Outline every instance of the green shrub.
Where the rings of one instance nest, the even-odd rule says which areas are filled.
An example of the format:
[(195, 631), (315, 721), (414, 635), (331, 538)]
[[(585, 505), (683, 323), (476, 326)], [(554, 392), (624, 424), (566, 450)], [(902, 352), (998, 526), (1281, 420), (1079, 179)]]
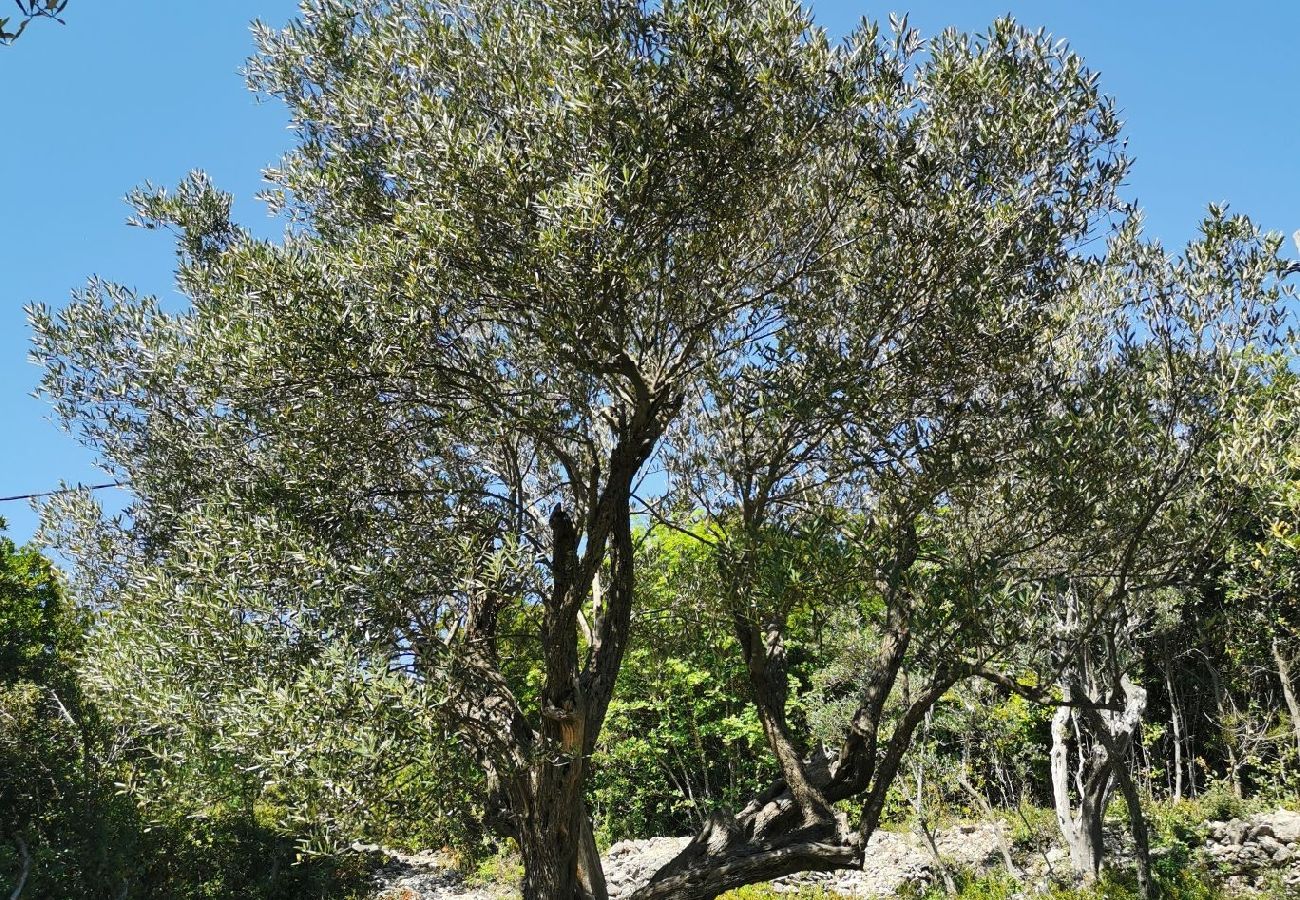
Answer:
[(468, 881), (473, 884), (484, 885), (513, 885), (521, 881), (524, 873), (522, 859), (512, 841), (499, 848), (495, 853), (482, 859), (474, 860), (475, 864), (469, 875)]
[(843, 895), (818, 886), (802, 886), (793, 892), (778, 892), (768, 883), (744, 886), (722, 894), (718, 900), (839, 900)]
[(1017, 810), (1013, 810), (1007, 815), (1011, 829), (1010, 838), (1014, 849), (1020, 851), (1037, 851), (1058, 834), (1058, 827), (1054, 811), (1047, 808), (1023, 806)]
[(1195, 801), (1204, 819), (1209, 820), (1226, 820), (1243, 817), (1250, 812), (1246, 803), (1242, 798), (1237, 797), (1226, 782), (1216, 780)]
[[(986, 874), (976, 874), (962, 869), (952, 874), (958, 890), (957, 900), (1012, 900), (1022, 888), (1017, 881), (1004, 871)], [(898, 891), (899, 896), (908, 900), (952, 900), (942, 884), (933, 884), (923, 888), (906, 885)]]

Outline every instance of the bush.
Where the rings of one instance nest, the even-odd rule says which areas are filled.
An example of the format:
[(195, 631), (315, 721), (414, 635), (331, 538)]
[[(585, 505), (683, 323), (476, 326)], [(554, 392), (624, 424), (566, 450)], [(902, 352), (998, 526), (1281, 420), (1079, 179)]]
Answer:
[(1008, 819), (1011, 829), (1011, 842), (1015, 850), (1037, 852), (1059, 834), (1059, 830), (1054, 811), (1047, 808), (1028, 806), (1022, 806), (1017, 810), (1013, 810)]
[(779, 893), (768, 883), (750, 885), (730, 891), (720, 896), (718, 900), (836, 900), (845, 896), (838, 893), (829, 891), (819, 886), (802, 886), (793, 892), (785, 891)]
[[(1019, 895), (1021, 887), (1017, 881), (1005, 872), (979, 875), (963, 870), (952, 873), (958, 889), (956, 897), (960, 900), (1011, 900)], [(908, 900), (951, 900), (951, 896), (947, 894), (943, 885), (933, 884), (923, 889), (908, 885), (900, 889), (899, 896)]]
[(1236, 796), (1227, 783), (1223, 781), (1214, 781), (1193, 803), (1198, 807), (1203, 818), (1207, 820), (1226, 820), (1243, 817), (1249, 813), (1248, 803), (1241, 798)]

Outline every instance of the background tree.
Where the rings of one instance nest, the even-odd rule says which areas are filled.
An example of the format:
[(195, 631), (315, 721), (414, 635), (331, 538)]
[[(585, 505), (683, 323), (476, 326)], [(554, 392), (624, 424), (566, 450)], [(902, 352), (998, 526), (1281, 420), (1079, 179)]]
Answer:
[[(631, 641), (593, 764), (590, 805), (599, 829), (608, 840), (693, 832), (714, 813), (741, 804), (769, 782), (774, 772), (760, 723), (747, 696), (745, 674), (732, 631), (718, 609), (716, 567), (706, 547), (692, 536), (661, 528), (644, 534), (638, 552), (637, 604), (632, 616)], [(799, 632), (805, 649), (797, 667), (807, 678), (818, 663), (817, 636), (811, 623)]]
[(4, 837), (6, 856), (3, 863), (18, 896), (33, 876), (38, 883), (48, 875), (50, 846), (57, 844), (56, 834), (63, 828), (76, 827), (78, 807), (85, 801), (82, 766), (91, 764), (84, 754), (82, 729), (74, 712), (80, 712), (80, 697), (71, 667), (84, 633), (77, 615), (64, 598), (52, 566), (32, 548), (18, 549), (9, 539), (0, 538), (0, 773), (0, 828)]
[[(1125, 759), (1139, 736), (1148, 693), (1133, 680), (1140, 675), (1143, 642), (1179, 589), (1189, 590), (1203, 580), (1205, 561), (1221, 557), (1239, 499), (1260, 476), (1257, 465), (1237, 459), (1235, 443), (1248, 434), (1265, 455), (1280, 452), (1288, 438), (1257, 422), (1257, 408), (1241, 385), (1290, 381), (1271, 360), (1257, 355), (1283, 343), (1280, 318), (1289, 292), (1281, 283), (1288, 269), (1278, 255), (1281, 237), (1261, 235), (1248, 221), (1212, 208), (1199, 239), (1173, 260), (1157, 246), (1125, 245), (1129, 238), (1122, 235), (1110, 249), (1107, 273), (1097, 282), (1096, 297), (1144, 337), (1102, 337), (1082, 355), (1094, 373), (1069, 401), (1074, 416), (1092, 416), (1102, 425), (1091, 442), (1079, 446), (1080, 466), (1094, 470), (1089, 508), (1098, 521), (1116, 524), (1117, 541), (1091, 542), (1084, 561), (1056, 590), (1059, 682), (1064, 701), (1053, 722), (1053, 780), (1057, 814), (1077, 871), (1091, 878), (1099, 872), (1103, 818), (1111, 791), (1118, 786), (1129, 808), (1141, 874), (1147, 882), (1146, 837), (1139, 796)], [(1069, 800), (1072, 779), (1080, 808), (1072, 815)], [(1078, 766), (1069, 761), (1071, 744), (1079, 755)]]

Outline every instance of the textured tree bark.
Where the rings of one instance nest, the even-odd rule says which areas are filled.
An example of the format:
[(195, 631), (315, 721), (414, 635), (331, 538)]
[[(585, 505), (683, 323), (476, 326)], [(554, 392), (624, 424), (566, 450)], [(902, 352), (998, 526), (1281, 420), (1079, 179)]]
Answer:
[(1148, 831), (1139, 793), (1125, 760), (1141, 726), (1141, 718), (1146, 706), (1147, 695), (1144, 689), (1132, 683), (1125, 677), (1120, 680), (1125, 706), (1121, 714), (1104, 714), (1094, 708), (1085, 708), (1082, 714), (1106, 749), (1110, 768), (1124, 798), (1129, 815), (1130, 828), (1135, 844), (1135, 862), (1141, 895), (1148, 900), (1154, 898), (1154, 888), (1151, 877)]
[[(523, 896), (529, 900), (606, 900), (607, 891), (584, 797), (586, 762), (606, 712), (618, 662), (625, 645), (631, 598), (630, 516), (613, 517), (609, 539), (616, 585), (591, 629), (585, 666), (578, 666), (577, 616), (590, 588), (579, 553), (576, 530), (565, 512), (557, 507), (550, 520), (553, 533), (552, 591), (543, 604), (541, 642), (546, 680), (539, 697), (540, 720), (535, 729), (527, 720), (497, 667), (495, 640), (496, 608), (491, 598), (480, 598), (471, 605), (458, 656), (461, 718), (473, 730), (488, 773), (494, 801), (489, 812), (495, 829), (516, 839), (524, 863)], [(611, 506), (619, 503), (620, 491), (612, 494)]]
[(1050, 765), (1053, 793), (1054, 809), (1059, 827), (1067, 847), (1072, 870), (1086, 882), (1094, 881), (1099, 873), (1103, 855), (1103, 816), (1110, 789), (1109, 771), (1102, 779), (1097, 772), (1078, 786), (1080, 795), (1077, 813), (1073, 807), (1070, 786), (1069, 741), (1072, 710), (1069, 706), (1060, 706), (1054, 715), (1051, 726), (1052, 746), (1050, 753)]
[[(715, 822), (692, 841), (679, 859), (654, 876), (651, 882), (634, 893), (633, 900), (711, 900), (729, 890), (803, 871), (823, 871), (862, 866), (864, 844), (859, 835), (841, 823), (826, 823), (782, 832), (776, 828), (771, 838), (747, 840), (732, 834), (731, 825)], [(794, 808), (793, 800), (787, 797), (787, 802)]]
[(550, 898), (578, 898), (577, 859), (578, 842), (573, 836), (581, 832), (573, 809), (558, 809), (562, 804), (556, 803), (548, 814), (540, 813), (524, 816), (519, 831), (518, 843), (525, 869), (521, 890), (524, 900), (546, 900)]
[[(1105, 710), (1078, 685), (1068, 685), (1064, 693), (1066, 704), (1059, 707), (1052, 720), (1052, 746), (1050, 758), (1055, 813), (1069, 851), (1072, 870), (1086, 882), (1095, 881), (1104, 860), (1104, 816), (1112, 790), (1118, 783), (1135, 818), (1132, 823), (1138, 850), (1137, 865), (1146, 896), (1150, 896), (1149, 860), (1145, 823), (1136, 789), (1123, 765), (1141, 723), (1147, 700), (1147, 692), (1123, 675), (1116, 698), (1124, 703), (1122, 711)], [(1069, 747), (1070, 723), (1085, 725), (1078, 734), (1088, 734), (1094, 742), (1091, 748), (1077, 747), (1080, 757), (1074, 780), (1078, 801), (1077, 813), (1073, 808), (1070, 787)], [(1079, 698), (1083, 702), (1076, 708), (1071, 698)]]

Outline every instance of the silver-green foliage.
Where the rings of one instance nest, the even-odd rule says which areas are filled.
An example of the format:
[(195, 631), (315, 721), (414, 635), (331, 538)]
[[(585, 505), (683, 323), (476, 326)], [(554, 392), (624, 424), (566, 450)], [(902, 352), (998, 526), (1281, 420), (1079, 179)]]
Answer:
[[(927, 44), (901, 21), (887, 32), (868, 22), (838, 47), (788, 0), (635, 2), (580, 0), (312, 0), (284, 32), (258, 27), (252, 86), (287, 102), (299, 144), (269, 175), (268, 200), (290, 223), (281, 241), (259, 240), (230, 220), (230, 199), (197, 173), (175, 190), (133, 193), (137, 224), (176, 231), (182, 310), (97, 279), (64, 310), (32, 309), (37, 349), (57, 411), (139, 498), (118, 523), (69, 502), (61, 527), (103, 612), (91, 676), (160, 763), (151, 778), (203, 767), (298, 816), (346, 824), (394, 759), (419, 745), (429, 766), (448, 765), (451, 738), (471, 749), (522, 838), (530, 897), (569, 894), (586, 764), (605, 717), (636, 605), (631, 523), (635, 508), (719, 525), (719, 603), (745, 652), (766, 733), (811, 822), (866, 789), (880, 804), (927, 698), (969, 673), (1048, 664), (1051, 593), (1072, 577), (1110, 598), (1160, 583), (1191, 547), (1228, 431), (1249, 432), (1233, 401), (1235, 383), (1261, 376), (1283, 295), (1276, 240), (1218, 212), (1182, 260), (1144, 243), (1118, 192), (1127, 170), (1114, 106), (1079, 58), (1048, 37), (1000, 20), (983, 37), (947, 32)], [(882, 642), (854, 720), (830, 788), (798, 769), (776, 671), (783, 630), (810, 605), (851, 609)], [(933, 677), (888, 724), (883, 704), (903, 668)], [(751, 853), (733, 883), (773, 874)], [(835, 852), (860, 853), (862, 843), (840, 828)]]

